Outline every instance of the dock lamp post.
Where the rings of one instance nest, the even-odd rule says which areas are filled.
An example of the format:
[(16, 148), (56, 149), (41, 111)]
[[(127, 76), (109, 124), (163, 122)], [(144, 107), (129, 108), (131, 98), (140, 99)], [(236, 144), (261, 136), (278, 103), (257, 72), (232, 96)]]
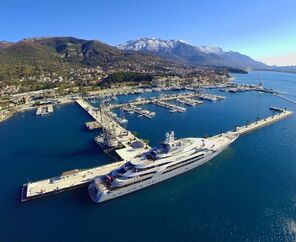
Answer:
[(256, 125), (260, 119), (257, 115), (256, 121)]

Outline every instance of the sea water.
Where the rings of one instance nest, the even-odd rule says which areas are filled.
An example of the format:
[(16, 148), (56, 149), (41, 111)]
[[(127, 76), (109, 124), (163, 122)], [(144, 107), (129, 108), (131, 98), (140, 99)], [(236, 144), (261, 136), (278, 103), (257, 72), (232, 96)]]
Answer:
[[(0, 242), (37, 241), (117, 241), (292, 241), (296, 239), (296, 115), (241, 137), (214, 159), (191, 171), (146, 189), (100, 204), (93, 203), (88, 195), (86, 187), (44, 198), (21, 203), (20, 199), (21, 185), (29, 180), (37, 180), (57, 175), (66, 170), (91, 167), (112, 162), (111, 158), (102, 153), (93, 140), (99, 132), (86, 130), (84, 123), (91, 120), (87, 113), (75, 104), (70, 104), (55, 108), (53, 113), (47, 116), (36, 116), (34, 111), (20, 112), (0, 125), (0, 168), (1, 172), (0, 227)], [(132, 131), (136, 131), (139, 137), (149, 140), (151, 147), (164, 139), (164, 133), (174, 129), (176, 137), (197, 137), (216, 134), (232, 129), (237, 125), (243, 125), (248, 121), (255, 121), (257, 117), (263, 118), (272, 114), (270, 105), (296, 111), (296, 105), (271, 94), (254, 92), (226, 93), (215, 90), (207, 90), (212, 93), (226, 96), (226, 100), (214, 102), (205, 101), (202, 105), (187, 108), (185, 113), (170, 113), (167, 109), (152, 105), (145, 105), (146, 109), (156, 112), (154, 119), (138, 118), (136, 114), (124, 114), (128, 121), (127, 128)], [(287, 93), (291, 99), (296, 99), (296, 75), (272, 72), (252, 72), (248, 74), (232, 74), (239, 83), (262, 83), (266, 86)], [(132, 95), (128, 97), (120, 97), (119, 101), (131, 99), (138, 96)]]

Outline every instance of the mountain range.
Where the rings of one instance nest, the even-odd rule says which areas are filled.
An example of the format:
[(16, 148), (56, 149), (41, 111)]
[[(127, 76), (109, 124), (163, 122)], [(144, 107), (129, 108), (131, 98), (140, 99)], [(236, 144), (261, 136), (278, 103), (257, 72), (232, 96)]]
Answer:
[(4, 42), (0, 42), (0, 80), (16, 79), (21, 77), (27, 73), (27, 76), (41, 74), (45, 72), (65, 73), (66, 69), (81, 67), (99, 67), (104, 70), (115, 69), (125, 69), (141, 67), (145, 67), (145, 69), (157, 69), (172, 65), (171, 63), (154, 55), (138, 52), (121, 50), (115, 47), (106, 44), (96, 40), (86, 40), (69, 37), (44, 37), (40, 38), (36, 38), (24, 39), (16, 43)]
[(28, 57), (51, 58), (61, 59), (65, 62), (84, 65), (94, 67), (98, 66), (105, 67), (112, 64), (118, 64), (131, 61), (144, 62), (149, 60), (158, 62), (162, 59), (151, 55), (136, 52), (124, 51), (96, 40), (86, 40), (69, 37), (53, 37), (51, 38), (44, 37), (40, 38), (35, 38), (25, 39), (16, 43), (4, 42), (0, 42), (0, 57), (6, 56), (8, 59), (15, 58), (15, 61), (19, 61), (19, 57), (23, 56), (24, 58)]
[[(111, 46), (100, 41), (96, 40), (85, 40), (72, 37), (43, 37), (37, 38), (24, 39), (15, 43), (4, 41), (0, 41), (0, 80), (18, 79), (23, 76), (38, 75), (45, 73), (62, 73), (67, 75), (71, 75), (71, 68), (84, 67), (99, 67), (104, 70), (142, 71), (157, 71), (173, 70), (177, 67), (192, 66), (212, 66), (217, 67), (243, 69), (272, 70), (290, 72), (296, 72), (296, 66), (284, 67), (269, 66), (237, 52), (229, 51), (224, 51), (218, 47), (192, 45), (182, 40), (163, 40), (155, 38), (140, 38), (136, 40), (131, 40), (117, 46)], [(64, 70), (68, 70), (67, 74)]]
[(136, 51), (146, 53), (154, 54), (162, 58), (172, 61), (189, 64), (198, 65), (241, 68), (244, 69), (265, 69), (269, 67), (262, 62), (256, 61), (249, 57), (240, 53), (232, 51), (224, 51), (219, 47), (206, 46), (202, 46), (192, 45), (184, 41), (180, 40), (164, 40), (156, 38), (139, 38), (119, 45), (117, 47), (122, 50)]
[(12, 46), (14, 43), (6, 41), (0, 41), (0, 49), (6, 48)]

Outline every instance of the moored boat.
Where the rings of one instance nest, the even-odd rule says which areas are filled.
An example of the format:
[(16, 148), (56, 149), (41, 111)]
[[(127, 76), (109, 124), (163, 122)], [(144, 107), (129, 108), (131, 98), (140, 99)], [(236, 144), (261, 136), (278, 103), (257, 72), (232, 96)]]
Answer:
[(225, 136), (223, 144), (214, 140), (201, 138), (192, 138), (174, 139), (174, 132), (166, 133), (166, 139), (158, 146), (137, 156), (119, 168), (112, 171), (108, 174), (104, 176), (96, 178), (89, 186), (88, 191), (92, 200), (98, 203), (112, 199), (141, 189), (181, 174), (198, 166), (210, 160), (216, 156), (238, 137), (238, 135), (230, 134)]

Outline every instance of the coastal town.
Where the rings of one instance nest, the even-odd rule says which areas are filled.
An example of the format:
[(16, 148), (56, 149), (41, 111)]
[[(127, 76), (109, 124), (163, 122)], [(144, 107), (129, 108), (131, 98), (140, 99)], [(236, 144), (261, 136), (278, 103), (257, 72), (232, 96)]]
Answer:
[[(162, 72), (152, 73), (154, 77), (150, 82), (114, 82), (104, 85), (104, 79), (113, 73), (120, 73), (120, 69), (113, 72), (112, 68), (106, 72), (98, 67), (96, 68), (73, 68), (69, 69), (69, 77), (59, 76), (53, 72), (51, 75), (31, 76), (26, 80), (22, 79), (18, 81), (18, 84), (4, 85), (0, 86), (0, 121), (3, 121), (17, 112), (33, 108), (50, 102), (57, 103), (62, 103), (69, 102), (75, 96), (82, 96), (104, 93), (116, 93), (116, 89), (122, 89), (124, 95), (124, 90), (139, 89), (147, 89), (155, 87), (167, 88), (193, 86), (200, 88), (211, 85), (219, 85), (229, 82), (230, 78), (227, 72), (210, 68), (191, 67), (193, 68), (185, 67), (180, 69)], [(27, 92), (22, 92), (24, 86), (28, 80), (33, 82), (53, 85), (57, 87), (37, 90), (31, 90)], [(136, 68), (131, 70), (144, 73), (148, 71)]]

